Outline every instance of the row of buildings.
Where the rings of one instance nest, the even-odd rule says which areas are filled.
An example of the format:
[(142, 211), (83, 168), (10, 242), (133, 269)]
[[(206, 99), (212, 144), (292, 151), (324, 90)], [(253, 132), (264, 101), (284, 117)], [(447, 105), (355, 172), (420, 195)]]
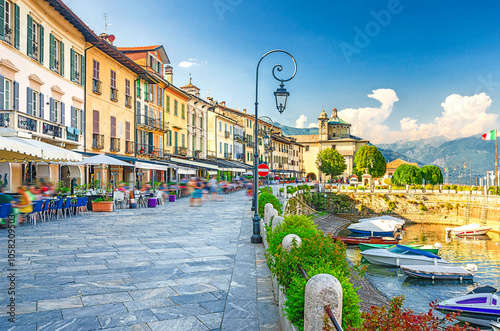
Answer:
[[(253, 164), (253, 142), (258, 141), (260, 162), (268, 164), (279, 176), (300, 177), (305, 175), (303, 161), (304, 146), (294, 138), (284, 137), (280, 129), (265, 121), (255, 122), (254, 116), (243, 110), (233, 109), (214, 99), (200, 97), (200, 89), (190, 82), (178, 88), (173, 81), (173, 72), (167, 52), (161, 44), (141, 47), (117, 47), (113, 45), (115, 37), (105, 34), (97, 35), (60, 0), (0, 0), (0, 126), (4, 135), (15, 135), (40, 141), (88, 156), (105, 154), (129, 163), (132, 167), (120, 166), (81, 167), (62, 162), (17, 162), (0, 162), (0, 172), (11, 187), (39, 180), (54, 181), (76, 178), (78, 183), (88, 182), (92, 179), (120, 182), (140, 179), (141, 182), (170, 180), (180, 175), (192, 175), (205, 176), (210, 174), (239, 175), (248, 172)], [(254, 125), (258, 125), (258, 136), (254, 137)], [(271, 143), (264, 145), (265, 137), (270, 137)]]

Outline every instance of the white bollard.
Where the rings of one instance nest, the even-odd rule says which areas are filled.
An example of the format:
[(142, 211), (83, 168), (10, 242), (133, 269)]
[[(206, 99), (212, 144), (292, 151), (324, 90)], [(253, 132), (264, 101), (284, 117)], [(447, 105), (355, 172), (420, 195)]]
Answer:
[(334, 276), (326, 274), (319, 274), (310, 278), (306, 285), (305, 292), (304, 317), (304, 331), (313, 331), (322, 330), (325, 326), (325, 320), (327, 320), (331, 331), (335, 329), (331, 321), (324, 308), (328, 304), (340, 326), (342, 323), (342, 303), (343, 297), (341, 284)]
[(273, 230), (279, 225), (283, 222), (284, 218), (280, 216), (275, 216), (272, 220), (272, 228)]
[(271, 221), (274, 217), (278, 216), (278, 211), (273, 208), (267, 213), (268, 214), (264, 217), (264, 221), (265, 225), (269, 225)]
[(282, 245), (285, 250), (290, 251), (292, 247), (296, 246), (299, 247), (300, 247), (301, 243), (302, 242), (300, 237), (294, 234), (290, 234), (286, 236), (285, 236), (282, 241)]

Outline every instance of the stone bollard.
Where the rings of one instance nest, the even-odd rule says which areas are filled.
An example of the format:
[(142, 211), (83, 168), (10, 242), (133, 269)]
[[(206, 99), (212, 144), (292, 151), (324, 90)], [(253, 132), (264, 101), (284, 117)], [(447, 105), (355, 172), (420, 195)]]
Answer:
[(272, 229), (274, 230), (277, 226), (283, 222), (284, 218), (280, 216), (275, 216), (272, 220)]
[(300, 247), (301, 243), (302, 242), (300, 237), (294, 234), (290, 234), (286, 236), (285, 236), (282, 241), (282, 245), (285, 250), (290, 251), (292, 247), (296, 246), (299, 247)]
[(273, 210), (273, 205), (271, 203), (267, 203), (264, 208), (264, 217), (265, 219), (267, 215), (272, 208)]
[(325, 326), (325, 320), (327, 320), (331, 331), (335, 329), (324, 308), (325, 306), (329, 305), (337, 321), (341, 326), (342, 322), (342, 304), (343, 296), (341, 284), (334, 276), (326, 274), (319, 274), (310, 278), (306, 285), (305, 292), (304, 317), (304, 331), (311, 331), (322, 330)]
[(278, 215), (278, 211), (273, 208), (265, 215), (264, 220), (265, 225), (269, 225), (271, 221), (274, 217)]

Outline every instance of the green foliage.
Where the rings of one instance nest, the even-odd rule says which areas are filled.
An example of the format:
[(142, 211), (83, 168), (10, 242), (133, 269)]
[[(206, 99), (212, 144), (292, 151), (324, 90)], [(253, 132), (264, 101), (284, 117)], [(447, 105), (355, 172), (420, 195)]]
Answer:
[(273, 205), (274, 209), (276, 209), (281, 216), (282, 212), (282, 205), (279, 201), (273, 194), (267, 193), (261, 193), (258, 198), (259, 199), (258, 204), (258, 213), (262, 218), (264, 214), (264, 208), (267, 203), (271, 203)]
[[(331, 148), (327, 148), (319, 152), (317, 156), (316, 164), (319, 170), (328, 176), (335, 177), (341, 175), (347, 168), (344, 157), (335, 149)], [(318, 164), (321, 160), (321, 166)]]
[(394, 201), (388, 201), (387, 203), (389, 211), (393, 211), (394, 210), (396, 206), (396, 202)]
[(91, 201), (95, 202), (104, 202), (113, 201), (113, 198), (112, 197), (104, 196), (105, 197), (100, 197), (94, 200)]
[(426, 186), (425, 184), (425, 189), (428, 190), (433, 190), (434, 189), (434, 185), (428, 184)]
[(390, 178), (385, 178), (384, 180), (384, 184), (389, 185), (393, 184), (392, 183)]
[[(316, 226), (309, 217), (296, 215), (288, 217), (278, 226), (273, 230), (269, 225), (267, 239), (269, 246), (266, 254), (270, 270), (284, 289), (287, 296), (287, 300), (284, 310), (291, 322), (303, 331), (304, 307), (304, 296), (306, 281), (298, 271), (299, 263), (310, 277), (321, 273), (333, 275), (340, 281), (343, 289), (343, 319), (342, 323), (345, 328), (347, 325), (360, 326), (359, 298), (350, 281), (350, 277), (353, 270), (349, 265), (346, 258), (346, 246), (341, 242), (336, 242), (325, 236)], [(293, 247), (289, 252), (283, 249), (281, 242), (285, 236), (292, 233), (297, 235), (302, 239), (301, 247)]]
[(450, 186), (448, 185), (444, 185), (443, 188), (445, 190), (449, 190), (450, 188)]
[(259, 191), (259, 195), (263, 193), (266, 193), (273, 194), (273, 190), (272, 187), (262, 187), (264, 188), (260, 188)]
[(452, 184), (450, 188), (453, 190), (457, 190), (458, 186), (459, 185), (454, 184), (453, 185)]
[(363, 145), (356, 153), (354, 160), (355, 165), (353, 171), (359, 178), (365, 173), (365, 169), (368, 168), (368, 173), (375, 178), (379, 178), (385, 175), (386, 169), (386, 160), (376, 146)]
[(422, 174), (422, 177), (426, 185), (427, 184), (432, 184), (434, 185), (443, 183), (443, 175), (440, 167), (439, 167), (435, 165), (424, 165), (420, 170)]
[(422, 184), (422, 175), (419, 168), (416, 166), (408, 164), (401, 164), (396, 170), (392, 178), (392, 183), (401, 185)]

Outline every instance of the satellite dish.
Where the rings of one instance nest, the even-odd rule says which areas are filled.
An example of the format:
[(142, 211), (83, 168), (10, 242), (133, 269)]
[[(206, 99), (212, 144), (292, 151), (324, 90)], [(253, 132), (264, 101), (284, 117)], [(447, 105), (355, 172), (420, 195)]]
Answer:
[(115, 38), (115, 36), (113, 35), (109, 35), (108, 38), (109, 41), (114, 42)]

